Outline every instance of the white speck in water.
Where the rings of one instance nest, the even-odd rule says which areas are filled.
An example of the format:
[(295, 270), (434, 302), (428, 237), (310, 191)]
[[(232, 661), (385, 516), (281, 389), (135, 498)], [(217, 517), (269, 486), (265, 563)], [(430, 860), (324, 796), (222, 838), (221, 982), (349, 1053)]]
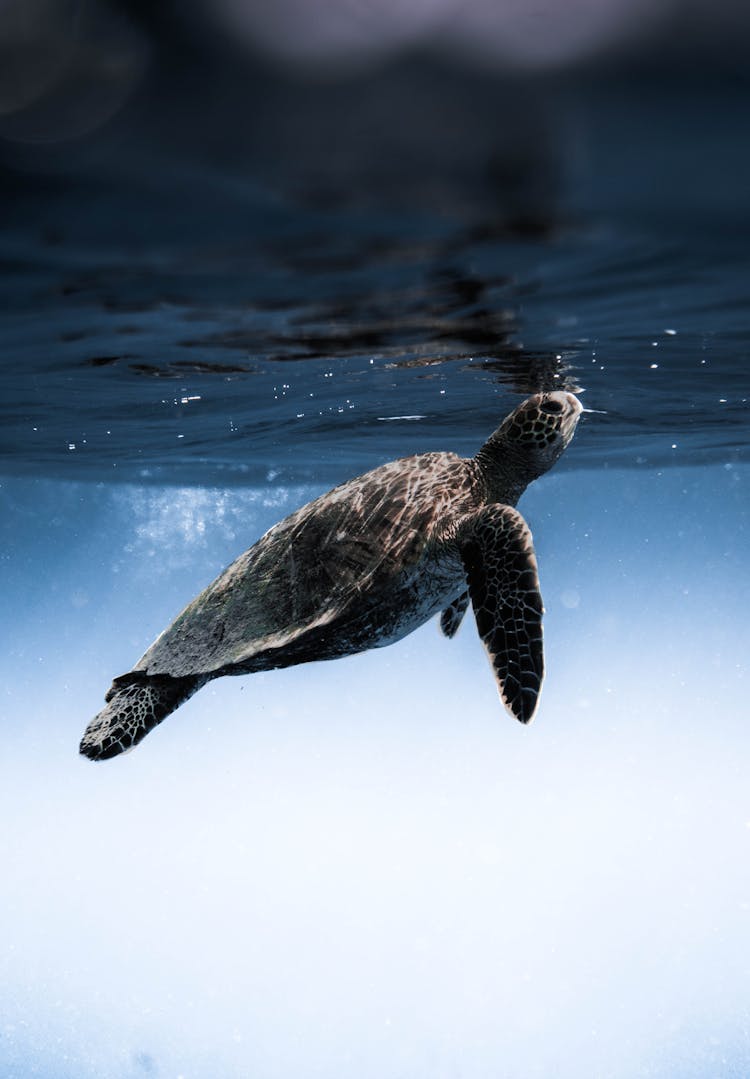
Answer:
[(659, 343), (658, 341), (652, 341), (652, 347), (658, 347)]
[(673, 450), (677, 448), (677, 444), (672, 444), (671, 447)]
[(186, 437), (183, 435), (185, 434), (178, 434), (177, 437), (179, 439)]
[(651, 369), (658, 369), (658, 364), (654, 363), (653, 362), (650, 366)]
[(719, 398), (719, 403), (727, 403), (727, 399), (723, 398)]
[(68, 444), (68, 450), (73, 452), (76, 448), (76, 444), (71, 442), (69, 443)]
[(676, 335), (677, 331), (676, 330), (671, 328), (668, 328), (664, 330), (664, 334), (672, 336)]
[(426, 418), (426, 415), (416, 414), (414, 415), (379, 416), (378, 415), (377, 419), (384, 422), (395, 421), (411, 421), (422, 420)]
[(180, 400), (180, 404), (186, 404), (192, 401), (202, 400), (200, 395), (190, 395), (188, 396), (183, 396)]

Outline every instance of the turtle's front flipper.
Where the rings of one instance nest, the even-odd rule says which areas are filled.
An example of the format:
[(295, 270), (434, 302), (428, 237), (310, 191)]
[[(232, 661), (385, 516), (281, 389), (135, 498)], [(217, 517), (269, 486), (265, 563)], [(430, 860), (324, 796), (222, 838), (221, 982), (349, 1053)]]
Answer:
[(462, 621), (469, 602), (469, 596), (468, 591), (465, 591), (442, 611), (440, 619), (440, 628), (442, 632), (446, 637), (451, 638), (455, 635)]
[(542, 613), (543, 609), (531, 534), (521, 514), (511, 506), (489, 505), (464, 519), (457, 536), (479, 634), (486, 648), (498, 682), (498, 688), (504, 704), (517, 719), (526, 724), (533, 718), (543, 677)]

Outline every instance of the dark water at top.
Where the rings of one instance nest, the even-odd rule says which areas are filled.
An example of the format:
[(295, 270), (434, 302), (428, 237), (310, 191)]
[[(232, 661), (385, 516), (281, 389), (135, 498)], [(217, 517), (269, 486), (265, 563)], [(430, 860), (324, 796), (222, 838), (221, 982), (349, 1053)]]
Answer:
[(687, 463), (747, 459), (750, 368), (747, 315), (750, 164), (746, 86), (643, 74), (640, 87), (603, 78), (531, 87), (406, 63), (348, 87), (298, 85), (207, 69), (157, 80), (105, 132), (61, 149), (5, 143), (0, 336), (3, 358), (1, 468), (79, 479), (225, 483), (333, 479), (408, 452), (444, 447), (470, 454), (521, 394), (558, 384), (585, 386), (587, 406), (601, 410), (567, 466)]
[[(638, 70), (511, 82), (412, 59), (344, 82), (304, 81), (168, 50), (127, 106), (97, 130), (60, 144), (17, 141), (0, 115), (0, 713), (0, 1075), (9, 1079), (215, 1079), (745, 1079), (750, 1072), (750, 749), (748, 695), (750, 301), (750, 90), (741, 72)], [(98, 766), (77, 758), (78, 739), (114, 676), (125, 671), (192, 597), (271, 525), (334, 482), (394, 456), (438, 447), (472, 453), (521, 395), (554, 385), (581, 386), (589, 409), (564, 457), (519, 502), (534, 535), (545, 607), (546, 678), (537, 719), (527, 729), (504, 716), (471, 613), (450, 642), (429, 623), (396, 645), (346, 659), (210, 683), (128, 755)]]

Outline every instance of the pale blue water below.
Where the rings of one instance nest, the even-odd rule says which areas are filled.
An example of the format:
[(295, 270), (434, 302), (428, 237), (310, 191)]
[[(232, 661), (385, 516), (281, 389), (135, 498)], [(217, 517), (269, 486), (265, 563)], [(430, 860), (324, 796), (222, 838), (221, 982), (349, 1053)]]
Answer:
[[(309, 114), (357, 133), (364, 111), (326, 88), (307, 92), (299, 113), (269, 93), (258, 159), (177, 154), (157, 109), (45, 167), (13, 158), (0, 179), (14, 213), (3, 230), (0, 630), (0, 1075), (5, 1079), (313, 1079), (739, 1079), (750, 1074), (750, 827), (748, 342), (746, 89), (607, 89), (548, 96), (520, 158), (520, 192), (504, 172), (506, 124), (487, 83), (450, 90), (450, 126), (433, 77), (420, 106), (436, 125), (409, 161), (379, 153), (369, 94), (372, 152), (360, 176), (342, 150), (333, 170)], [(520, 506), (534, 531), (546, 608), (547, 677), (536, 721), (526, 730), (504, 715), (470, 615), (452, 643), (431, 623), (396, 646), (342, 661), (211, 683), (129, 755), (97, 766), (77, 757), (78, 740), (114, 675), (125, 672), (185, 603), (277, 519), (337, 481), (394, 456), (436, 447), (470, 453), (527, 391), (561, 382), (584, 384), (589, 408), (563, 461), (525, 494)], [(529, 177), (554, 178), (556, 161), (568, 178), (526, 201)], [(274, 151), (302, 133), (309, 137), (300, 163)], [(174, 109), (192, 137), (201, 122), (180, 98)], [(405, 147), (425, 116), (399, 115)], [(428, 185), (418, 165), (432, 147)], [(501, 149), (483, 172), (495, 136)]]
[(470, 618), (452, 643), (432, 623), (398, 645), (352, 659), (213, 683), (126, 757), (97, 767), (76, 757), (77, 739), (113, 674), (127, 668), (177, 610), (241, 547), (313, 491), (120, 488), (16, 480), (4, 484), (6, 552), (3, 593), (12, 613), (3, 644), (2, 911), (0, 1062), (5, 1076), (430, 1076), (745, 1076), (750, 1068), (750, 794), (748, 788), (748, 466), (693, 469), (559, 473), (538, 482), (521, 503), (536, 534), (545, 599), (548, 676), (538, 717), (528, 730), (504, 716)]

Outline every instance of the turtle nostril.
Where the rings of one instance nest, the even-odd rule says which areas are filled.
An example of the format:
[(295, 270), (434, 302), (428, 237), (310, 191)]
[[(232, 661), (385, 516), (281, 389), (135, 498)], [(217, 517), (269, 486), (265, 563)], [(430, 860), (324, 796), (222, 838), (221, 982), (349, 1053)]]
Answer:
[(540, 405), (540, 407), (543, 412), (550, 414), (560, 414), (563, 410), (563, 404), (558, 400), (553, 398), (543, 401)]

